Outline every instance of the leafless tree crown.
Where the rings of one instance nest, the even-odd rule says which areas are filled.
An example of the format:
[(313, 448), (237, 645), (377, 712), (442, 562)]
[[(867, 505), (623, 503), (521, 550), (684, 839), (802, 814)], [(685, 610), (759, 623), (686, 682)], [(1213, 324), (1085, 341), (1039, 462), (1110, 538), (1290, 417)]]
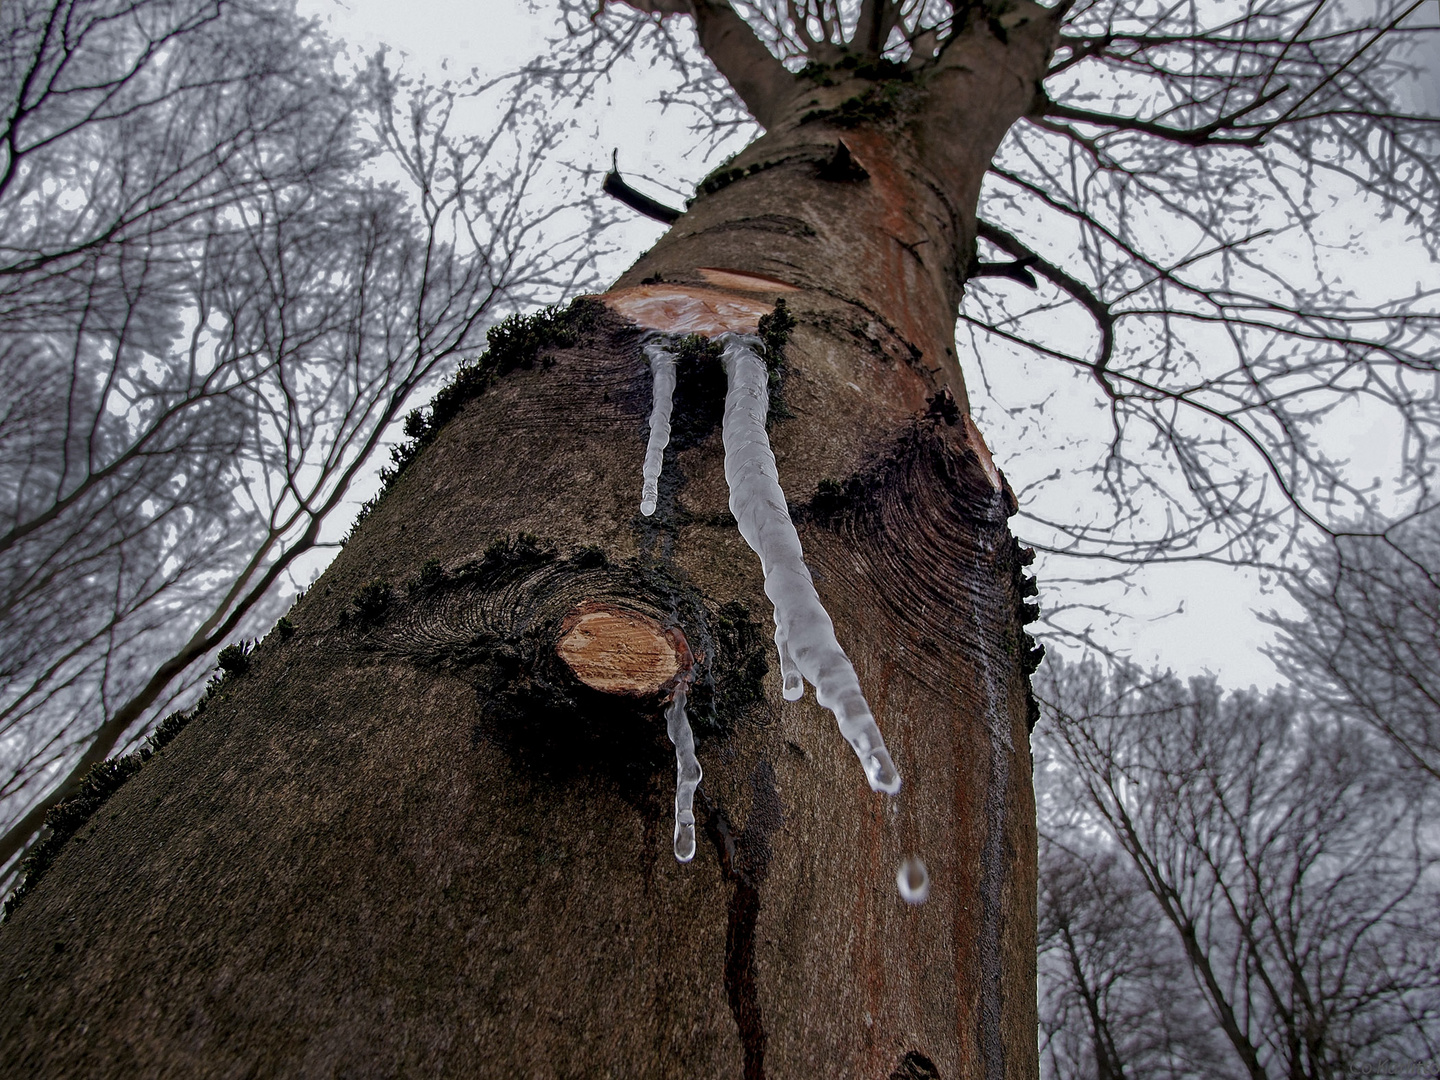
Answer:
[[(1414, 105), (1416, 81), (1439, 36), (1417, 0), (1346, 4), (1253, 0), (1204, 6), (1084, 0), (1048, 10), (1061, 21), (1053, 62), (1031, 114), (1012, 131), (993, 161), (980, 203), (980, 248), (960, 314), (965, 367), (990, 393), (971, 392), (1002, 454), (1047, 463), (1023, 485), (1021, 530), (1051, 553), (1046, 580), (1098, 578), (1161, 561), (1215, 560), (1292, 571), (1305, 560), (1295, 541), (1369, 530), (1378, 509), (1386, 526), (1433, 506), (1434, 441), (1440, 416), (1436, 389), (1440, 122)], [(1025, 4), (861, 1), (726, 4), (709, 0), (634, 0), (628, 10), (611, 4), (589, 32), (578, 5), (571, 20), (593, 72), (616, 53), (650, 44), (682, 73), (662, 100), (697, 106), (696, 133), (727, 144), (772, 119), (769, 103), (841, 67), (921, 87), (962, 33), (982, 22), (1001, 35)], [(1356, 431), (1376, 432), (1387, 458), (1379, 484), (1369, 464), (1347, 461)], [(714, 66), (697, 59), (682, 28), (690, 22)]]
[(1392, 756), (1361, 728), (1319, 715), (1294, 695), (1222, 692), (1212, 679), (1191, 681), (1051, 663), (1040, 689), (1047, 705), (1037, 741), (1037, 785), (1041, 810), (1042, 1024), (1048, 1070), (1055, 1077), (1338, 1077), (1391, 1061), (1433, 1061), (1440, 1014), (1440, 977), (1436, 971), (1437, 850), (1426, 795), (1394, 770)]
[(1383, 535), (1341, 537), (1335, 544), (1314, 547), (1310, 572), (1292, 583), (1289, 590), (1303, 612), (1299, 618), (1275, 618), (1281, 631), (1273, 654), (1280, 669), (1322, 704), (1329, 713), (1362, 724), (1381, 735), (1396, 752), (1399, 766), (1440, 781), (1440, 532), (1440, 516), (1432, 513), (1396, 526)]
[[(569, 229), (566, 200), (534, 189), (558, 133), (525, 83), (428, 85), (399, 78), (379, 56), (360, 77), (341, 76), (335, 48), (283, 3), (266, 0), (17, 0), (0, 8), (0, 622), (0, 865), (11, 863), (38, 827), (46, 805), (191, 690), (217, 646), (273, 621), (286, 573), (327, 538), (321, 533), (411, 397), (444, 362), (474, 345), (496, 310), (569, 291), (594, 270), (584, 228)], [(496, 119), (485, 135), (461, 135), (453, 111), (482, 99)]]

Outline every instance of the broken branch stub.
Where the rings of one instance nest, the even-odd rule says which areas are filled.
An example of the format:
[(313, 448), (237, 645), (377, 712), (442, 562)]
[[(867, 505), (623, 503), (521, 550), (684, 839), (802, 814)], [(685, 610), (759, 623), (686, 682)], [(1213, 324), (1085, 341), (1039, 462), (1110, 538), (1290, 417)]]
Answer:
[(580, 682), (599, 693), (645, 698), (668, 692), (688, 677), (693, 659), (685, 637), (678, 627), (667, 627), (648, 614), (607, 602), (583, 601), (563, 619), (555, 653)]

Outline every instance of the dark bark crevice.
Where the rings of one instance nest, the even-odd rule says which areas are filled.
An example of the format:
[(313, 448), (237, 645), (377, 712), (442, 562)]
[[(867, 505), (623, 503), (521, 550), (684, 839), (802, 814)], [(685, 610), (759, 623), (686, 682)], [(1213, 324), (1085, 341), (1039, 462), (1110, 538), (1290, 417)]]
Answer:
[(772, 855), (770, 836), (784, 824), (782, 804), (775, 787), (775, 772), (768, 762), (760, 761), (748, 779), (752, 804), (744, 827), (737, 835), (723, 809), (702, 792), (697, 794), (697, 803), (705, 817), (705, 828), (719, 858), (722, 872), (733, 888), (728, 905), (724, 984), (744, 1053), (744, 1080), (765, 1080), (764, 1062), (767, 1036), (759, 1003), (755, 960), (757, 923), (761, 906), (761, 888), (767, 876)]
[(931, 1059), (918, 1051), (911, 1050), (906, 1053), (895, 1070), (889, 1075), (888, 1080), (941, 1080), (939, 1070)]

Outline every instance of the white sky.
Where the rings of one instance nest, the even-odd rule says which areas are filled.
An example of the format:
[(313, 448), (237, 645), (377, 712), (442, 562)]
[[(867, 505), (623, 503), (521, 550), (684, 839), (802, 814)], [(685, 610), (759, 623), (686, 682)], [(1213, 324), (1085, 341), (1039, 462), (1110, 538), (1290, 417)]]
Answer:
[[(1187, 566), (1150, 569), (1114, 593), (1113, 602), (1131, 617), (1108, 627), (1097, 625), (1102, 637), (1129, 651), (1136, 660), (1189, 675), (1212, 670), (1230, 686), (1273, 685), (1278, 676), (1260, 650), (1271, 634), (1253, 612), (1288, 607), (1286, 595), (1266, 590), (1254, 573), (1213, 566)], [(331, 35), (345, 42), (356, 62), (385, 44), (402, 58), (405, 70), (436, 80), (463, 75), (474, 68), (487, 75), (509, 69), (536, 55), (554, 28), (552, 15), (506, 0), (405, 0), (299, 0), (302, 13), (319, 18)], [(640, 68), (618, 72), (609, 94), (584, 113), (569, 149), (570, 156), (600, 168), (608, 164), (611, 149), (618, 149), (622, 172), (679, 186), (704, 174), (707, 162), (693, 151), (687, 160), (681, 153), (693, 143), (681, 114), (663, 112), (653, 99), (662, 88)], [(663, 232), (662, 227), (638, 217), (619, 236), (622, 248), (604, 269), (614, 277)], [(1007, 446), (992, 437), (992, 451), (1013, 478), (1022, 478), (1038, 464), (1024, 459), (1027, 447)], [(1371, 455), (1383, 442), (1361, 425), (1349, 427), (1350, 450)], [(1434, 84), (1425, 79), (1416, 85), (1417, 105), (1433, 104)], [(1045, 567), (1040, 566), (1041, 604), (1047, 601)], [(1373, 462), (1377, 474), (1386, 468), (1383, 458)], [(374, 490), (357, 491), (357, 503)]]

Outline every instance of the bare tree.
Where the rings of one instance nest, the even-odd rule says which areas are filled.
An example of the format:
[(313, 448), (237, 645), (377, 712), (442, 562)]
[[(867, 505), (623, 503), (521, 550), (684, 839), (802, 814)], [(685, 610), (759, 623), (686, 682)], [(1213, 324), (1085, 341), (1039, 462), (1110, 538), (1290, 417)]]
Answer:
[[(563, 224), (568, 201), (532, 191), (560, 126), (538, 120), (525, 83), (422, 85), (398, 79), (378, 57), (361, 80), (338, 76), (336, 50), (284, 5), (261, 1), (26, 2), (5, 5), (0, 94), (0, 380), (8, 404), (0, 421), (0, 489), (6, 498), (0, 548), (0, 865), (13, 864), (50, 806), (73, 791), (88, 771), (188, 696), (219, 644), (274, 621), (286, 575), (343, 508), (352, 481), (371, 465), (387, 429), (439, 367), (476, 344), (498, 310), (573, 289), (591, 267), (585, 238)], [(452, 110), (483, 98), (499, 105), (493, 128), (481, 136), (457, 132)]]
[(1440, 582), (1436, 582), (1440, 559), (1435, 533), (1436, 516), (1432, 514), (1380, 535), (1343, 536), (1332, 546), (1317, 548), (1311, 574), (1290, 584), (1290, 595), (1301, 605), (1301, 618), (1272, 618), (1282, 632), (1273, 654), (1280, 668), (1310, 696), (1341, 720), (1363, 723), (1383, 736), (1395, 748), (1400, 765), (1440, 780)]
[[(1201, 560), (1293, 570), (1307, 561), (1295, 541), (1328, 539), (1376, 508), (1372, 480), (1331, 449), (1337, 407), (1348, 421), (1387, 428), (1398, 449), (1394, 470), (1415, 481), (1394, 520), (1423, 512), (1435, 502), (1429, 482), (1436, 425), (1437, 286), (1407, 276), (1433, 274), (1440, 185), (1440, 119), (1412, 109), (1407, 80), (1423, 76), (1437, 33), (1416, 1), (1354, 5), (1241, 3), (1206, 9), (1117, 1), (1066, 5), (1053, 59), (1031, 108), (999, 145), (980, 187), (975, 228), (979, 259), (971, 263), (959, 321), (986, 395), (973, 397), (977, 416), (1048, 464), (1022, 491), (1018, 529), (1050, 555), (1049, 581), (1105, 579), (1119, 568)], [(857, 117), (901, 92), (863, 58), (895, 64), (891, 77), (922, 82), (945, 68), (947, 51), (968, 19), (1001, 18), (1023, 27), (1029, 15), (910, 4), (869, 4), (858, 14), (807, 6), (754, 4), (740, 7), (768, 48), (826, 98), (847, 70), (868, 76), (848, 83)], [(695, 107), (698, 129), (712, 137), (732, 135), (736, 105), (671, 35), (653, 42), (687, 77), (666, 99)], [(1358, 231), (1369, 219), (1402, 221), (1389, 235), (1413, 247), (1395, 278), (1352, 279), (1354, 260), (1385, 270)], [(722, 10), (695, 9), (701, 42), (731, 35)], [(758, 84), (733, 84), (753, 117), (768, 122), (755, 96), (784, 97)], [(634, 19), (605, 26), (617, 48), (634, 49)], [(688, 3), (648, 0), (644, 11), (690, 11)], [(741, 47), (728, 43), (716, 66), (743, 62)], [(1049, 613), (1058, 631), (1079, 628), (1055, 607)], [(1087, 606), (1070, 591), (1065, 606)]]
[(1334, 1078), (1382, 1058), (1427, 1061), (1436, 1053), (1440, 1003), (1434, 919), (1440, 853), (1425, 825), (1429, 804), (1395, 773), (1385, 749), (1356, 729), (1308, 714), (1293, 694), (1223, 693), (1213, 680), (1180, 681), (1085, 665), (1049, 667), (1042, 692), (1049, 705), (1039, 744), (1047, 882), (1041, 893), (1050, 932), (1050, 1000), (1054, 1075), (1081, 1076), (1102, 1065), (1118, 1074)]
[(1204, 1078), (1230, 1077), (1235, 1072), (1222, 1034), (1210, 1020), (1210, 1011), (1186, 964), (1183, 947), (1145, 886), (1144, 880), (1112, 842), (1083, 829), (1084, 809), (1071, 803), (1063, 786), (1047, 784), (1042, 773), (1040, 799), (1046, 827), (1041, 836), (1040, 877), (1040, 1018), (1043, 1074), (1052, 1077), (1122, 1080), (1127, 1077)]
[[(1369, 475), (1356, 476), (1329, 446), (1336, 406), (1402, 432), (1407, 476), (1427, 476), (1434, 433), (1435, 289), (1410, 296), (1411, 279), (1358, 287), (1345, 277), (1345, 259), (1367, 254), (1341, 238), (1346, 205), (1404, 217), (1414, 245), (1434, 251), (1438, 123), (1407, 112), (1396, 88), (1411, 61), (1408, 21), (1419, 5), (1238, 4), (1213, 11), (1129, 3), (1076, 5), (1034, 115), (997, 154), (981, 204), (981, 238), (1010, 263), (1003, 278), (983, 278), (963, 313), (983, 369), (1017, 352), (1060, 361), (1077, 373), (1061, 394), (1105, 421), (1086, 432), (1070, 420), (1058, 424), (1102, 498), (1066, 518), (1042, 511), (1049, 488), (1070, 486), (1070, 469), (1026, 493), (1036, 510), (1031, 534), (1073, 557), (1133, 565), (1204, 558), (1254, 565), (1285, 565), (1293, 538), (1333, 533), (1372, 505)], [(1024, 415), (1026, 429), (1042, 436), (1051, 409)], [(1025, 304), (1015, 272), (1035, 278), (1034, 300)], [(1422, 482), (1410, 505), (1424, 509), (1434, 498)], [(1326, 248), (1336, 243), (1356, 256), (1333, 256)]]
[[(570, 11), (581, 34), (548, 65), (554, 97), (644, 48), (688, 66), (671, 86), (705, 104), (718, 136), (765, 132), (703, 178), (671, 229), (594, 304), (515, 325), (418, 420), (392, 484), (316, 587), (207, 710), (78, 829), (0, 933), (0, 963), (28, 976), (1, 984), (0, 1062), (91, 1072), (134, 1059), (164, 1069), (580, 1074), (603, 1066), (646, 1075), (1034, 1076), (1036, 839), (1027, 741), (1035, 582), (1006, 521), (1021, 503), (990, 456), (957, 355), (955, 317), (976, 321), (992, 380), (1017, 357), (1080, 373), (1086, 395), (1058, 395), (1044, 420), (1083, 429), (1064, 497), (1092, 480), (1107, 497), (1106, 514), (1028, 504), (1026, 526), (1054, 552), (1126, 565), (1198, 557), (1286, 565), (1301, 527), (1324, 535), (1369, 495), (1326, 451), (1325, 412), (1355, 401), (1405, 435), (1414, 505), (1428, 504), (1436, 320), (1428, 297), (1351, 296), (1336, 282), (1324, 209), (1331, 195), (1364, 192), (1416, 230), (1434, 229), (1437, 123), (1398, 104), (1411, 8), (1245, 0), (1232, 6), (862, 3), (730, 5), (723, 0), (636, 0), (629, 10)], [(1410, 1038), (1433, 1006), (1412, 980), (1424, 872), (1406, 807), (1366, 798), (1342, 739), (1298, 742), (1278, 703), (1218, 707), (1197, 692), (1202, 764), (1150, 728), (1144, 755), (1105, 745), (1129, 772), (1114, 793), (1097, 780), (1092, 803), (1135, 823), (1132, 865), (1170, 923), (1241, 1068), (1323, 1070), (1376, 1037)], [(827, 710), (763, 668), (772, 596), (810, 580), (865, 694), (846, 684), (847, 747)], [(649, 513), (635, 513), (654, 392), (640, 350), (645, 332), (669, 335), (678, 372), (673, 431)], [(773, 589), (733, 525), (758, 502), (802, 536), (806, 563)], [(905, 782), (899, 803), (859, 798), (865, 782), (894, 792), (871, 731), (853, 735), (862, 695)], [(715, 706), (683, 766), (666, 737), (704, 690)], [(730, 453), (785, 490), (752, 501), (728, 489)], [(762, 337), (728, 342), (749, 377), (729, 409), (721, 347), (685, 335)], [(1291, 804), (1317, 814), (1321, 862), (1279, 821)], [(587, 682), (570, 661), (592, 649), (633, 680)], [(1177, 781), (1153, 806), (1123, 801), (1161, 766)], [(1338, 902), (1301, 921), (1312, 878)], [(923, 906), (912, 859), (926, 853), (932, 887)], [(1171, 821), (1227, 845), (1191, 849)], [(687, 824), (675, 777), (691, 785), (704, 765)], [(695, 848), (672, 847), (671, 824), (695, 826)], [(1394, 915), (1381, 926), (1364, 916), (1388, 896)], [(223, 979), (195, 962), (224, 955)]]

